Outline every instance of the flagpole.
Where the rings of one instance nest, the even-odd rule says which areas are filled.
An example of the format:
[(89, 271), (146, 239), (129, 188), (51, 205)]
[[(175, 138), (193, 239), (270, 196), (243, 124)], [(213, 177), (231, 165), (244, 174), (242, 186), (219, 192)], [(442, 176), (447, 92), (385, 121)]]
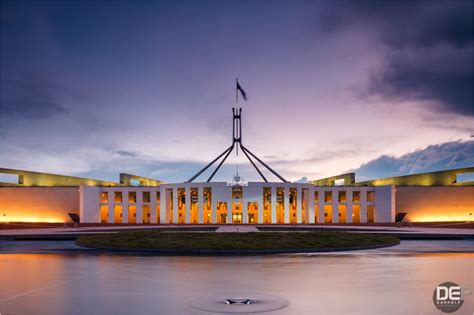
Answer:
[(238, 78), (236, 78), (236, 102), (238, 105), (238, 87), (237, 89), (238, 83)]
[[(236, 107), (237, 105), (236, 111), (238, 111), (239, 110), (238, 105), (238, 78), (236, 78)], [(237, 143), (236, 150), (236, 156), (238, 156), (238, 145)], [(239, 133), (240, 135), (240, 131), (239, 129)]]

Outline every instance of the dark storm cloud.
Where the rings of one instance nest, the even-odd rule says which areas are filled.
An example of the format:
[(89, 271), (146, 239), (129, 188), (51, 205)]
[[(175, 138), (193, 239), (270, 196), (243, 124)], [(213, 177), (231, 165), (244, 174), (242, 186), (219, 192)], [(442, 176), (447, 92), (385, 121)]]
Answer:
[(355, 172), (357, 177), (357, 181), (361, 181), (370, 179), (396, 176), (419, 173), (466, 167), (474, 167), (474, 141), (454, 141), (435, 145), (430, 145), (424, 149), (405, 154), (399, 157), (395, 157), (386, 155), (381, 156), (360, 166)]
[(41, 6), (20, 2), (2, 3), (1, 12), (2, 26), (0, 30), (1, 37), (0, 54), (0, 118), (12, 124), (18, 119), (31, 120), (40, 120), (49, 118), (58, 114), (63, 114), (69, 112), (60, 101), (60, 94), (65, 91), (61, 86), (62, 77), (59, 69), (63, 68), (57, 43), (54, 38), (49, 19)]
[(331, 32), (340, 30), (359, 29), (373, 33), (381, 44), (388, 49), (386, 63), (381, 71), (373, 75), (370, 81), (369, 93), (397, 100), (426, 100), (439, 102), (442, 110), (465, 115), (474, 115), (472, 86), (474, 82), (472, 57), (474, 52), (473, 17), (473, 1), (355, 1), (353, 2), (332, 2), (325, 6), (321, 22), (324, 30)]
[(34, 76), (22, 76), (15, 80), (8, 80), (6, 77), (7, 82), (2, 84), (0, 99), (0, 118), (8, 120), (22, 118), (29, 120), (44, 119), (60, 114), (65, 114), (68, 110), (62, 106), (55, 95), (57, 88), (45, 78)]

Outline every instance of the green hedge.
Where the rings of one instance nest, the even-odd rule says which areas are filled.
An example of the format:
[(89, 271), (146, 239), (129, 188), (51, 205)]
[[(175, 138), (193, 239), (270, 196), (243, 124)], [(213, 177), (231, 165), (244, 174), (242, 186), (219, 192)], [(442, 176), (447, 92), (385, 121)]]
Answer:
[(177, 253), (196, 252), (262, 251), (273, 252), (318, 251), (344, 249), (351, 249), (381, 247), (399, 244), (399, 239), (393, 236), (380, 234), (334, 232), (267, 232), (245, 233), (202, 233), (190, 232), (176, 233), (149, 231), (142, 232), (127, 232), (91, 235), (84, 235), (77, 239), (76, 243), (81, 246), (106, 249), (137, 250), (147, 251), (152, 250), (168, 252), (176, 251)]

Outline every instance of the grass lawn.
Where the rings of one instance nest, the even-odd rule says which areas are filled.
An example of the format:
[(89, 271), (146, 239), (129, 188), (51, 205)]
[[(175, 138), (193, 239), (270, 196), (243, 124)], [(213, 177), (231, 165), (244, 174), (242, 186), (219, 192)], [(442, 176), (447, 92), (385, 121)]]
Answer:
[(142, 232), (125, 232), (109, 234), (83, 235), (76, 240), (77, 245), (96, 248), (151, 251), (153, 250), (178, 254), (209, 253), (256, 252), (269, 253), (275, 252), (322, 251), (329, 250), (380, 247), (399, 244), (399, 239), (393, 236), (378, 234), (331, 232), (298, 232), (288, 233), (282, 232), (230, 233), (195, 233), (191, 232), (177, 233), (171, 233), (152, 231), (144, 231)]

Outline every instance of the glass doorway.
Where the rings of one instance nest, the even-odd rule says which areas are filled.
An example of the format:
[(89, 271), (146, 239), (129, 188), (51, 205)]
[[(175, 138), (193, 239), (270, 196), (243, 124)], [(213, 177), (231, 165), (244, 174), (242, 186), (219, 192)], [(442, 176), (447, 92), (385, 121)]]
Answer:
[(234, 186), (232, 189), (232, 223), (235, 224), (242, 224), (242, 212), (243, 208), (242, 197), (242, 187), (240, 186)]
[(235, 224), (241, 224), (242, 222), (242, 213), (239, 213), (233, 212), (232, 219), (232, 223)]

